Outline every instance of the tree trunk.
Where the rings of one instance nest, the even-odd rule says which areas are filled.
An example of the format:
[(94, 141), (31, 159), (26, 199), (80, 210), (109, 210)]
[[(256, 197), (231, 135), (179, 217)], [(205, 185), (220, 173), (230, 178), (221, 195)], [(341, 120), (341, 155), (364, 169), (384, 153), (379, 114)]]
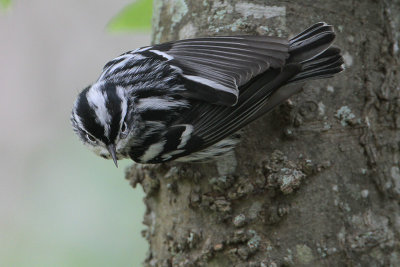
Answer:
[(289, 1), (193, 0), (154, 0), (154, 43), (200, 36), (239, 34), (262, 34), (282, 36), (292, 36), (315, 22), (324, 21), (335, 26), (337, 33), (336, 46), (341, 46), (347, 69), (332, 79), (309, 82), (302, 92), (273, 111), (245, 128), (242, 141), (234, 153), (210, 163), (192, 164), (132, 165), (127, 175), (134, 187), (139, 182), (146, 193), (145, 202), (147, 209), (144, 222), (148, 227), (144, 234), (151, 246), (145, 262), (145, 266), (400, 266), (400, 114), (400, 62), (399, 58), (400, 0), (333, 1), (317, 0)]

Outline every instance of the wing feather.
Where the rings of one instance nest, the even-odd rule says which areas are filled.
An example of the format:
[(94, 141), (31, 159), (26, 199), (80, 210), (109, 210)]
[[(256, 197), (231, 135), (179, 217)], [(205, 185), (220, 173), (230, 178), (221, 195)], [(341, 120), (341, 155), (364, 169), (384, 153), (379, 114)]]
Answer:
[(151, 53), (155, 56), (160, 56), (172, 66), (180, 71), (183, 83), (186, 90), (182, 91), (182, 95), (188, 98), (202, 100), (212, 104), (218, 104), (226, 106), (232, 106), (237, 103), (239, 94), (239, 87), (250, 81), (250, 79), (262, 73), (271, 68), (280, 68), (284, 66), (286, 60), (289, 56), (289, 42), (285, 39), (276, 37), (258, 36), (230, 36), (226, 37), (212, 37), (183, 40), (157, 45), (143, 51), (148, 57)]
[[(302, 69), (299, 64), (291, 64), (286, 66), (281, 70), (271, 70), (264, 74), (254, 79), (250, 82), (242, 87), (242, 91), (238, 102), (234, 107), (207, 104), (203, 102), (199, 102), (195, 104), (178, 120), (174, 122), (174, 126), (170, 127), (164, 135), (181, 137), (178, 135), (172, 135), (179, 130), (175, 127), (182, 127), (182, 125), (190, 125), (190, 138), (180, 148), (171, 158), (181, 157), (189, 154), (195, 151), (199, 151), (212, 145), (224, 138), (233, 134), (239, 129), (246, 125), (257, 118), (264, 113), (260, 110), (267, 108), (272, 109), (275, 103), (269, 105), (269, 100), (277, 88), (278, 88)], [(162, 153), (170, 153), (175, 151), (177, 147), (171, 146)]]

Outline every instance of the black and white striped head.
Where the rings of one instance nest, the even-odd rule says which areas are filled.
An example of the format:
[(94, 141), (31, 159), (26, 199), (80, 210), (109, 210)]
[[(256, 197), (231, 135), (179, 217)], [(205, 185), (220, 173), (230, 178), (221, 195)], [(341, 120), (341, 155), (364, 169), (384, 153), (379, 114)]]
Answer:
[(118, 150), (118, 143), (124, 139), (127, 135), (129, 130), (124, 120), (126, 116), (128, 107), (128, 100), (125, 94), (125, 88), (112, 84), (100, 83), (97, 83), (84, 89), (79, 95), (75, 103), (72, 111), (71, 120), (73, 128), (80, 139), (93, 151), (104, 158), (112, 158), (117, 166), (117, 160), (123, 157)]

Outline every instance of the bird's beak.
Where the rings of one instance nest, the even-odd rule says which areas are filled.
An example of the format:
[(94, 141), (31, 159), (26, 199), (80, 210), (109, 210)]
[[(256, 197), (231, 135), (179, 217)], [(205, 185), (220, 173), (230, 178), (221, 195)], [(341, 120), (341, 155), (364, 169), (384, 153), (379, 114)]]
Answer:
[(116, 149), (114, 144), (111, 144), (107, 146), (109, 152), (114, 162), (114, 163), (118, 169), (118, 166), (116, 154)]

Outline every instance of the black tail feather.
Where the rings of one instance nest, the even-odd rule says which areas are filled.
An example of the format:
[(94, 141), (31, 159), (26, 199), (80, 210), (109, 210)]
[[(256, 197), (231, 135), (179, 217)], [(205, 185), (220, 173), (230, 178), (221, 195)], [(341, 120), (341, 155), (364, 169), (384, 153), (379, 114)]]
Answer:
[(344, 61), (340, 53), (340, 49), (332, 47), (327, 50), (318, 56), (306, 62), (302, 63), (302, 71), (289, 80), (288, 83), (297, 82), (306, 80), (311, 79), (316, 79), (327, 78), (331, 77), (335, 74), (341, 72), (343, 69), (342, 64), (343, 66)]
[[(286, 85), (291, 83), (314, 79), (329, 78), (342, 71), (343, 59), (340, 53), (340, 49), (335, 47), (330, 47), (335, 37), (335, 35), (333, 27), (323, 22), (320, 22), (307, 29), (290, 40), (290, 49), (289, 47), (290, 56), (287, 62), (298, 66), (302, 70), (286, 81)], [(300, 87), (284, 86), (277, 89), (269, 98), (265, 106), (259, 111), (257, 117), (271, 110), (294, 94), (299, 92)]]
[(310, 60), (316, 57), (322, 53), (330, 47), (335, 38), (333, 27), (323, 22), (321, 22), (312, 26), (301, 33), (297, 35), (289, 41), (290, 46), (289, 49), (290, 57), (287, 62), (294, 63), (302, 63), (308, 60)]
[(343, 58), (340, 54), (340, 49), (334, 47), (330, 47), (335, 38), (335, 35), (333, 27), (323, 22), (319, 22), (294, 37), (290, 41), (290, 46), (289, 51), (290, 55), (288, 62), (301, 64), (302, 71), (290, 79), (288, 83), (303, 81), (309, 79), (316, 79), (332, 77), (335, 74), (343, 70), (342, 66), (343, 62)]

